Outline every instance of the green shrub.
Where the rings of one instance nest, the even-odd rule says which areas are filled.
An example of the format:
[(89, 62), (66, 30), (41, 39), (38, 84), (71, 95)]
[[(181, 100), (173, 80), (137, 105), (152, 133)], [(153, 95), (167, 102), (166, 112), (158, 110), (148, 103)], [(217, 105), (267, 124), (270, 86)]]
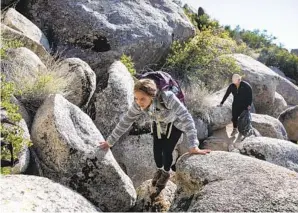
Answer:
[(219, 56), (234, 53), (243, 53), (246, 49), (245, 45), (237, 45), (236, 42), (229, 38), (224, 39), (214, 34), (214, 31), (210, 30), (204, 30), (189, 41), (184, 43), (174, 42), (171, 48), (171, 51), (167, 58), (164, 68), (169, 72), (182, 81), (183, 86), (189, 85), (192, 81), (199, 82), (203, 82), (208, 89), (214, 89), (213, 85), (209, 84), (206, 80), (213, 82), (212, 84), (218, 84), (218, 82), (223, 80), (223, 77), (228, 76), (240, 70), (232, 58), (225, 58), (216, 60)]
[(135, 70), (133, 61), (132, 60), (131, 56), (126, 56), (128, 55), (123, 54), (120, 59), (121, 62), (125, 65), (132, 76), (134, 76), (136, 74), (136, 70)]
[(198, 28), (202, 31), (209, 29), (218, 29), (220, 26), (219, 22), (216, 20), (210, 18), (208, 14), (205, 13), (205, 14), (198, 16), (196, 20)]
[(184, 12), (189, 19), (192, 24), (199, 30), (201, 31), (210, 30), (216, 30), (220, 28), (220, 25), (218, 21), (214, 19), (211, 19), (209, 15), (205, 13), (203, 8), (200, 7), (198, 10), (198, 14), (194, 13), (192, 10), (191, 11), (187, 5), (184, 5), (183, 10), (184, 8)]
[(1, 59), (5, 58), (6, 56), (6, 51), (11, 48), (16, 48), (24, 46), (24, 45), (21, 41), (13, 39), (6, 39), (2, 38), (2, 35), (1, 37), (1, 44), (0, 55)]
[[(249, 30), (241, 29), (239, 25), (233, 29), (229, 26), (221, 26), (217, 20), (213, 20), (209, 15), (205, 13), (204, 9), (200, 7), (197, 14), (191, 11), (185, 6), (184, 11), (191, 21), (200, 31), (196, 37), (189, 42), (182, 44), (175, 42), (172, 47), (172, 51), (167, 60), (166, 67), (185, 82), (189, 83), (191, 79), (197, 78), (202, 81), (206, 81), (202, 76), (209, 72), (215, 77), (210, 80), (217, 79), (219, 73), (221, 73), (225, 76), (230, 73), (238, 71), (233, 68), (236, 68), (232, 61), (230, 62), (226, 69), (224, 65), (228, 62), (225, 60), (222, 65), (218, 61), (209, 65), (210, 62), (220, 55), (234, 53), (242, 53), (251, 56), (268, 66), (273, 66), (277, 67), (284, 72), (286, 76), (295, 80), (298, 82), (298, 57), (282, 47), (282, 45), (277, 45), (273, 42), (277, 39), (275, 36), (271, 35), (265, 30)], [(215, 88), (210, 85), (210, 82), (205, 82), (210, 90)], [(231, 71), (228, 73), (228, 67), (231, 67)], [(218, 66), (221, 71), (216, 71)]]
[[(31, 145), (30, 140), (23, 140), (23, 133), (24, 133), (23, 129), (18, 126), (18, 122), (21, 120), (21, 116), (18, 112), (18, 106), (17, 106), (11, 102), (12, 96), (20, 93), (15, 89), (14, 83), (5, 81), (5, 77), (1, 75), (1, 108), (5, 109), (8, 118), (10, 122), (14, 123), (16, 125), (6, 125), (1, 122), (0, 130), (1, 132), (1, 140), (11, 143), (13, 148), (13, 159), (16, 160), (18, 156), (17, 155), (21, 150), (24, 144), (28, 146)], [(11, 157), (10, 152), (5, 146), (1, 146), (1, 159), (6, 160), (10, 160)], [(1, 167), (1, 174), (11, 174), (11, 168), (7, 167)]]
[(278, 68), (284, 72), (286, 76), (295, 80), (298, 81), (298, 58), (296, 55), (292, 54), (286, 49), (282, 48), (282, 45), (277, 45), (273, 42), (276, 40), (276, 37), (268, 34), (266, 30), (261, 31), (259, 30), (255, 30), (251, 31), (242, 29), (238, 26), (232, 30), (230, 26), (226, 26), (225, 29), (233, 39), (237, 40), (237, 42), (241, 41), (245, 42), (248, 46), (254, 50), (254, 52), (259, 54), (258, 60), (268, 66), (274, 66)]
[(275, 45), (273, 45), (268, 48), (264, 48), (261, 52), (259, 57), (258, 60), (268, 66), (273, 66), (278, 68), (284, 72), (286, 76), (295, 80), (298, 82), (298, 56), (292, 54), (285, 49), (283, 49)]
[(239, 66), (233, 58), (228, 55), (222, 55), (217, 58), (209, 63), (202, 71), (200, 76), (200, 80), (203, 82), (205, 87), (212, 91), (217, 91), (221, 89), (230, 83), (231, 76), (235, 73), (237, 73), (242, 75), (241, 70)]
[(225, 26), (225, 30), (228, 32), (229, 32), (230, 37), (238, 41), (240, 40), (246, 43), (248, 47), (255, 49), (257, 49), (265, 47), (269, 47), (273, 42), (277, 38), (272, 35), (269, 35), (266, 30), (261, 31), (257, 29), (252, 31), (241, 29), (238, 25), (236, 28), (232, 30), (230, 26)]
[(183, 8), (185, 14), (193, 25), (197, 28), (198, 28), (197, 21), (198, 16), (185, 5)]

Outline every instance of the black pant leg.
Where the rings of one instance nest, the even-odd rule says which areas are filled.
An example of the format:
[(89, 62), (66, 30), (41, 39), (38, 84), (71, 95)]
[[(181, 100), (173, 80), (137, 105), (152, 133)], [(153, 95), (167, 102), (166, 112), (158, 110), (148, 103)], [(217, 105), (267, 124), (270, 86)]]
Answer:
[(232, 116), (233, 128), (237, 128), (237, 123), (238, 117), (237, 106), (233, 105), (232, 106)]
[(172, 130), (169, 139), (165, 139), (163, 142), (163, 161), (164, 169), (165, 171), (169, 171), (171, 167), (173, 159), (172, 154), (175, 147), (181, 136), (182, 133), (183, 132), (176, 128), (177, 127), (172, 126)]
[(242, 106), (233, 105), (232, 108), (232, 117), (233, 127), (236, 128), (238, 127), (238, 119), (241, 114), (245, 109), (245, 108), (246, 107)]
[(162, 154), (163, 148), (163, 139), (158, 139), (157, 135), (156, 124), (157, 123), (153, 122), (153, 147), (154, 159), (157, 167), (159, 168), (163, 167), (163, 152)]

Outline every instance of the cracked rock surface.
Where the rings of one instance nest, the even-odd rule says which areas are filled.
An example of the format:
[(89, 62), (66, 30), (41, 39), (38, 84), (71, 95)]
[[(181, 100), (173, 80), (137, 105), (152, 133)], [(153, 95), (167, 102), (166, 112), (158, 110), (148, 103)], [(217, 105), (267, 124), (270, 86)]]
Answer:
[(104, 139), (90, 118), (76, 106), (72, 104), (60, 95), (51, 95), (46, 99), (44, 103), (38, 110), (34, 120), (31, 133), (33, 144), (37, 155), (40, 160), (41, 167), (45, 176), (57, 182), (70, 187), (82, 195), (103, 211), (125, 211), (129, 209), (134, 205), (136, 198), (136, 192), (130, 179), (122, 170), (114, 158), (110, 150), (106, 151), (99, 148), (98, 143)]
[(193, 212), (214, 211), (220, 211), (224, 212), (233, 211), (293, 211), (298, 211), (298, 173), (282, 167), (263, 161), (245, 156), (239, 154), (219, 151), (214, 151), (207, 155), (185, 155), (178, 159), (176, 176), (178, 189), (173, 203), (169, 211), (189, 211)]

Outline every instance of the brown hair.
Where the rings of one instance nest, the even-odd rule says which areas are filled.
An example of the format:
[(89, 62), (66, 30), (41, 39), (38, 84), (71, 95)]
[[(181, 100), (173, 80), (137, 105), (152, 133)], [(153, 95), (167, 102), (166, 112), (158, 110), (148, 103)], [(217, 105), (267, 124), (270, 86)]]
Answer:
[(142, 79), (135, 82), (134, 90), (135, 92), (137, 91), (141, 91), (148, 95), (148, 96), (155, 97), (157, 92), (157, 87), (154, 81), (150, 79)]

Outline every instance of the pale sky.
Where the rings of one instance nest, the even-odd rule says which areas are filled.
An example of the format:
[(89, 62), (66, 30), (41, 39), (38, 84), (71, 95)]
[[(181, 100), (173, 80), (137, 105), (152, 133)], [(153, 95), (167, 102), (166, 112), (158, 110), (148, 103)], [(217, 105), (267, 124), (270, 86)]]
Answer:
[(198, 7), (200, 6), (213, 18), (219, 21), (221, 25), (229, 25), (233, 28), (239, 25), (241, 29), (252, 30), (256, 29), (267, 30), (269, 34), (271, 34), (277, 37), (277, 43), (282, 43), (286, 49), (298, 49), (298, 0), (180, 0), (184, 3), (186, 3), (197, 11)]

